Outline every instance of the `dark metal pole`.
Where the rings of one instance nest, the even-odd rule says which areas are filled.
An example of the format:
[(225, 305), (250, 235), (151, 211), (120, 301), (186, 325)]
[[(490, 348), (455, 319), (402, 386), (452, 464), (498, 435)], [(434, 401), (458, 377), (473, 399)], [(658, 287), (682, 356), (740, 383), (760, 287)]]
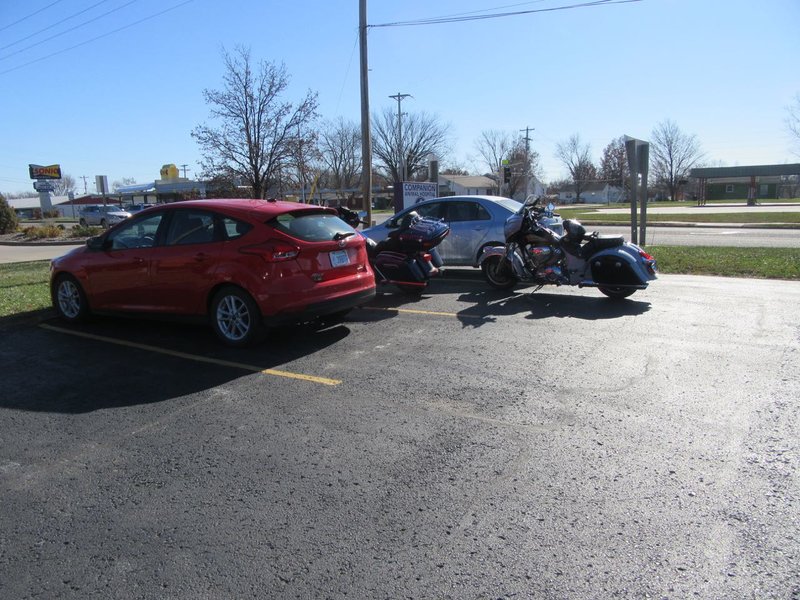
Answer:
[(638, 166), (637, 155), (637, 143), (635, 139), (627, 139), (625, 143), (630, 175), (630, 191), (631, 213), (631, 240), (634, 244), (638, 243), (637, 203), (638, 179), (638, 175), (637, 170)]
[(642, 246), (646, 245), (647, 210), (648, 196), (648, 185), (649, 159), (649, 143), (640, 143), (637, 151), (638, 165), (638, 170), (642, 177), (641, 188), (641, 206), (640, 237), (639, 242)]
[(371, 198), (372, 180), (371, 157), (371, 136), (370, 119), (368, 73), (367, 28), (367, 0), (359, 0), (359, 25), (360, 59), (361, 110), (362, 160), (362, 181), (363, 209), (367, 214), (366, 222), (372, 225), (372, 205)]

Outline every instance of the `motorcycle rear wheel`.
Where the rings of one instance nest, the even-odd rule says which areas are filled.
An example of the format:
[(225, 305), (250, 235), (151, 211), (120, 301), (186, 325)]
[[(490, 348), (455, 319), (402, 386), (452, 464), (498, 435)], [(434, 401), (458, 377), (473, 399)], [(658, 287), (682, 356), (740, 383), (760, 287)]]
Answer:
[(608, 297), (614, 299), (623, 299), (628, 297), (635, 293), (636, 289), (634, 288), (619, 287), (615, 287), (599, 286), (598, 288), (600, 292), (604, 294)]
[(499, 290), (507, 290), (513, 288), (517, 283), (517, 279), (514, 275), (511, 267), (503, 256), (490, 256), (481, 265), (481, 269), (488, 284), (492, 287)]

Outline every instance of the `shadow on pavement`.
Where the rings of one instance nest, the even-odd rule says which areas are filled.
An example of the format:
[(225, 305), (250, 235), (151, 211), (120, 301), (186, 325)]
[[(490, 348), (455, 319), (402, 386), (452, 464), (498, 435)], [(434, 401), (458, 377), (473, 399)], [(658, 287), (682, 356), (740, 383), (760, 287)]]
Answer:
[(518, 315), (525, 315), (525, 319), (571, 318), (590, 320), (603, 320), (643, 314), (650, 310), (651, 303), (629, 299), (621, 300), (613, 300), (604, 296), (594, 297), (583, 295), (554, 294), (543, 292), (530, 293), (504, 292), (495, 290), (485, 290), (465, 293), (458, 297), (459, 301), (473, 305), (459, 312), (458, 317), (465, 327), (479, 327), (485, 324), (495, 322), (498, 317)]
[[(5, 328), (0, 357), (3, 367), (5, 388), (0, 400), (0, 408), (28, 411), (79, 413), (159, 402), (210, 389), (265, 369), (278, 369), (291, 361), (311, 355), (344, 339), (350, 332), (346, 326), (305, 325), (272, 330), (270, 337), (260, 344), (247, 349), (232, 349), (219, 344), (207, 326), (118, 318), (96, 317), (83, 325), (67, 325), (56, 319), (43, 319), (43, 325), (58, 328), (48, 329), (33, 321)], [(206, 358), (216, 362), (203, 362), (186, 358), (183, 354)], [(266, 387), (274, 380), (264, 378)]]

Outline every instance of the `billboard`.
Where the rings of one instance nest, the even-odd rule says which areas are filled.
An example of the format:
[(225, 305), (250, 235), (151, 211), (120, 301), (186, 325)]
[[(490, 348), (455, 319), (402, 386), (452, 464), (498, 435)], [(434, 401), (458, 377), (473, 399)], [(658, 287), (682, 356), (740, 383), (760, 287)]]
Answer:
[(62, 179), (61, 168), (58, 164), (46, 166), (31, 164), (29, 164), (29, 170), (30, 178), (39, 180), (44, 179)]

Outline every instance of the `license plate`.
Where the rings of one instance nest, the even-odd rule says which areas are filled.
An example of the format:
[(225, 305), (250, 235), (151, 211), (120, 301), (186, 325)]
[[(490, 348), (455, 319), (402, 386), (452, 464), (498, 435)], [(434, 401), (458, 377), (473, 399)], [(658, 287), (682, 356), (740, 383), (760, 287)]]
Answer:
[(346, 250), (340, 250), (338, 251), (334, 251), (329, 253), (332, 267), (339, 267), (348, 265), (350, 263), (348, 254)]

